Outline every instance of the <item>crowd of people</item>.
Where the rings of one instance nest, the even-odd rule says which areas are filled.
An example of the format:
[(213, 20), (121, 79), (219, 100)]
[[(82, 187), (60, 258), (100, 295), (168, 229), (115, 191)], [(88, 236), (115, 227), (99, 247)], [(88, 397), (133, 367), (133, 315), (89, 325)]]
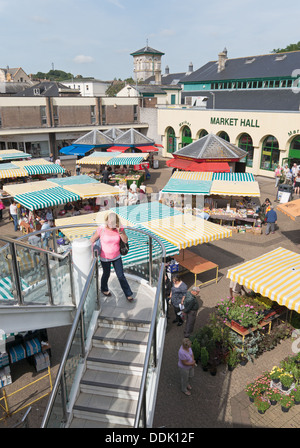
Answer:
[(294, 190), (294, 193), (299, 195), (300, 193), (300, 165), (297, 165), (297, 163), (293, 163), (292, 167), (290, 169), (287, 163), (283, 167), (280, 165), (277, 166), (275, 170), (275, 187), (277, 188), (280, 183), (285, 183), (285, 184), (293, 186)]

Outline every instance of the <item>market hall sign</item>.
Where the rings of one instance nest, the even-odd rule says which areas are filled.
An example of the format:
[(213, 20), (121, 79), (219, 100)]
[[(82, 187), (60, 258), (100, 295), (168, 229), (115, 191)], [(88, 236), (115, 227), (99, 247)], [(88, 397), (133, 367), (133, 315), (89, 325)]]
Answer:
[(211, 124), (230, 126), (237, 126), (246, 127), (257, 128), (261, 127), (258, 124), (258, 120), (248, 119), (228, 118), (211, 117)]

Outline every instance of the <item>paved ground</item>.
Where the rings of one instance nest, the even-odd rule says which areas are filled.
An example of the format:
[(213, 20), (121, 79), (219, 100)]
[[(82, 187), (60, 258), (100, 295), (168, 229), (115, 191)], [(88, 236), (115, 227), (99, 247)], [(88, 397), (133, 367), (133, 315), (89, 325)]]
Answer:
[[(299, 427), (300, 415), (300, 406), (296, 406), (284, 415), (278, 405), (267, 411), (265, 415), (259, 415), (243, 391), (245, 385), (292, 353), (290, 339), (284, 342), (271, 351), (258, 358), (254, 363), (248, 363), (245, 367), (240, 366), (232, 372), (226, 371), (225, 367), (219, 369), (215, 378), (197, 366), (193, 383), (192, 396), (188, 397), (180, 392), (177, 368), (177, 353), (183, 337), (183, 328), (172, 324), (170, 319), (168, 325), (154, 421), (154, 427), (179, 428), (224, 428), (241, 427), (292, 428)], [(225, 278), (229, 268), (256, 257), (278, 247), (300, 252), (299, 225), (278, 211), (278, 220), (279, 230), (273, 235), (234, 234), (232, 238), (198, 246), (194, 251), (204, 257), (218, 264), (220, 268), (220, 279), (218, 283), (206, 286), (201, 291), (201, 299), (203, 303), (197, 318), (195, 329), (207, 323), (207, 318), (219, 299), (227, 297), (229, 289), (229, 280)], [(53, 377), (55, 376), (69, 328), (49, 329), (49, 338), (53, 348), (53, 355), (51, 363)], [(14, 372), (14, 383), (8, 388), (10, 392), (39, 377), (29, 365), (21, 360), (18, 371)], [(154, 191), (158, 191), (169, 179), (171, 171), (161, 159), (160, 169), (151, 171), (151, 180), (146, 182)], [(38, 428), (47, 402), (47, 397), (34, 404), (29, 419), (29, 427)], [(273, 179), (258, 178), (261, 190), (261, 201), (268, 197), (273, 201), (276, 193)], [(19, 232), (13, 232), (13, 224), (6, 221), (1, 226), (1, 235), (20, 236)], [(0, 422), (0, 427), (10, 427), (18, 421), (23, 413), (22, 412), (5, 422)], [(193, 281), (192, 277), (188, 275), (184, 279), (190, 287)], [(20, 403), (26, 398), (25, 390), (20, 397)]]

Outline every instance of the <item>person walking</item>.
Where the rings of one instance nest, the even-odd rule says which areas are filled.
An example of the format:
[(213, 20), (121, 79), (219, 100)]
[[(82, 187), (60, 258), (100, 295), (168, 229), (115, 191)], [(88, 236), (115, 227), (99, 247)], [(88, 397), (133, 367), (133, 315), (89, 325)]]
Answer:
[(11, 205), (10, 206), (10, 214), (13, 220), (14, 224), (14, 230), (17, 231), (18, 231), (18, 217), (17, 206), (15, 201), (12, 201)]
[(298, 171), (296, 176), (295, 179), (294, 190), (295, 194), (300, 194), (300, 171)]
[(184, 299), (182, 303), (184, 307), (182, 311), (186, 316), (186, 323), (184, 331), (184, 337), (187, 338), (191, 335), (194, 329), (195, 322), (196, 320), (197, 312), (199, 308), (199, 304), (197, 300), (197, 296), (199, 295), (200, 289), (199, 287), (195, 286), (193, 287), (192, 287), (191, 291), (187, 291), (187, 292)]
[(104, 170), (102, 173), (102, 183), (108, 184), (109, 179), (110, 175), (108, 170), (106, 166)]
[(100, 259), (103, 270), (103, 273), (101, 279), (101, 292), (106, 296), (110, 296), (111, 294), (108, 288), (108, 282), (111, 271), (111, 265), (112, 263), (121, 287), (128, 301), (133, 302), (133, 293), (124, 274), (123, 265), (120, 250), (120, 238), (124, 243), (128, 243), (128, 238), (124, 230), (123, 226), (121, 226), (118, 215), (112, 212), (108, 212), (105, 218), (105, 224), (98, 227), (94, 235), (92, 236), (91, 240), (92, 246), (98, 240), (100, 240), (101, 248), (100, 255)]
[(181, 390), (185, 395), (190, 396), (191, 394), (190, 390), (192, 389), (191, 385), (189, 384), (190, 380), (194, 375), (194, 370), (195, 362), (194, 357), (191, 346), (191, 340), (187, 338), (184, 338), (181, 346), (178, 352), (178, 367), (180, 378)]
[(277, 188), (279, 184), (281, 176), (281, 167), (279, 164), (275, 170), (275, 188)]
[(266, 215), (266, 224), (267, 222), (266, 234), (267, 236), (270, 232), (271, 229), (273, 235), (275, 232), (275, 226), (277, 222), (277, 214), (272, 205), (270, 205), (270, 208)]
[(3, 217), (3, 211), (5, 208), (5, 206), (1, 198), (0, 201), (0, 221), (2, 221)]
[(187, 292), (187, 285), (180, 279), (178, 275), (174, 275), (172, 279), (173, 283), (170, 296), (171, 298), (171, 303), (173, 306), (175, 314), (175, 318), (172, 323), (177, 323), (178, 326), (181, 326), (183, 324), (183, 320), (181, 316), (181, 311), (180, 306), (183, 302), (186, 294)]

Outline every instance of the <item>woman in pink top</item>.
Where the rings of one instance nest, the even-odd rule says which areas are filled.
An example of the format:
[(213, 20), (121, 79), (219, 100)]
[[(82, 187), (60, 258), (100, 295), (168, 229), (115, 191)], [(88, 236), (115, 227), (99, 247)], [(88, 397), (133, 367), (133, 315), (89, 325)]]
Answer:
[(185, 395), (190, 396), (191, 392), (190, 393), (191, 387), (189, 381), (194, 375), (194, 370), (195, 362), (191, 346), (191, 340), (188, 338), (184, 338), (181, 346), (178, 352), (178, 367), (180, 375), (181, 385), (181, 390)]
[(103, 274), (101, 280), (101, 290), (104, 295), (109, 296), (111, 295), (108, 289), (108, 280), (110, 276), (111, 268), (111, 262), (113, 265), (122, 289), (128, 301), (133, 301), (132, 291), (124, 274), (123, 265), (120, 250), (120, 238), (127, 244), (128, 238), (123, 227), (120, 225), (119, 218), (114, 212), (109, 212), (106, 216), (104, 225), (97, 228), (95, 233), (91, 239), (92, 245), (100, 238), (101, 246), (100, 259), (103, 270)]

